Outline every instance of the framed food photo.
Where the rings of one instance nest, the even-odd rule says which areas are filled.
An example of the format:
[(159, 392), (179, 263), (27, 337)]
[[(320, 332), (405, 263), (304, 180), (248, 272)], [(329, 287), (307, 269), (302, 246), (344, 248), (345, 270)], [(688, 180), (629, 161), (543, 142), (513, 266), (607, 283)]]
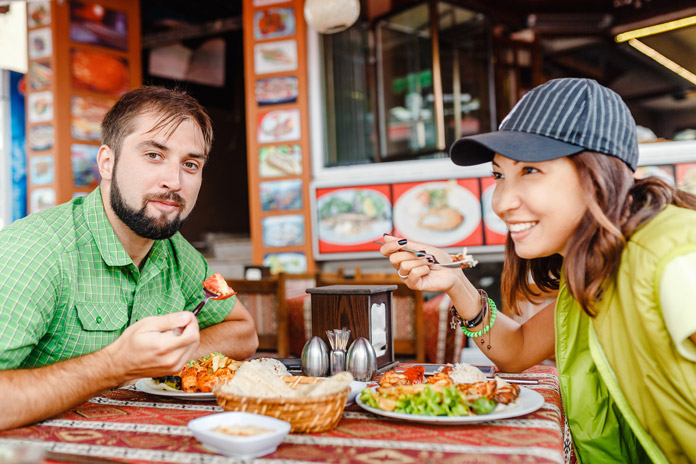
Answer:
[(54, 104), (53, 93), (50, 91), (42, 91), (40, 92), (30, 93), (28, 97), (28, 114), (27, 118), (30, 123), (45, 122), (53, 120), (54, 110)]
[(460, 246), (477, 246), (483, 244), (483, 232), (479, 185), (478, 178), (421, 182), (399, 183), (393, 185), (394, 209), (394, 235), (444, 248)]
[(696, 195), (696, 163), (681, 163), (675, 165), (676, 179), (676, 185), (681, 189)]
[(270, 268), (271, 274), (277, 274), (281, 272), (289, 274), (298, 274), (307, 272), (307, 259), (304, 253), (296, 252), (284, 252), (282, 253), (269, 253), (264, 255), (263, 262), (263, 266)]
[(254, 49), (254, 72), (259, 75), (264, 74), (296, 70), (298, 66), (297, 42), (294, 39), (255, 44)]
[(49, 149), (53, 147), (55, 139), (54, 128), (51, 124), (42, 124), (29, 127), (28, 136), (29, 147), (34, 151), (40, 151)]
[(35, 186), (52, 184), (55, 179), (54, 159), (52, 155), (42, 155), (38, 156), (30, 157), (30, 175), (29, 177), (31, 185)]
[(48, 58), (53, 54), (51, 28), (41, 28), (39, 29), (31, 30), (28, 34), (28, 55), (31, 60), (46, 58)]
[(70, 1), (70, 40), (74, 42), (111, 48), (126, 52), (128, 39), (127, 18), (125, 12), (117, 11), (96, 3), (87, 3), (76, 1)]
[(387, 184), (375, 185), (316, 189), (316, 224), (318, 249), (319, 253), (371, 252), (379, 248), (373, 241), (382, 239), (383, 234), (392, 231), (392, 217), (391, 186)]
[(503, 245), (506, 241), (508, 230), (504, 222), (494, 212), (492, 208), (492, 196), (495, 189), (495, 180), (491, 177), (480, 178), (482, 191), (481, 200), (483, 215), (484, 233), (485, 237), (484, 239), (485, 245)]
[(260, 79), (255, 82), (255, 99), (259, 106), (286, 103), (296, 103), (298, 95), (298, 80), (296, 76), (283, 76)]
[(257, 139), (258, 143), (268, 143), (288, 141), (299, 140), (301, 135), (300, 122), (300, 113), (299, 109), (292, 109), (288, 110), (277, 110), (264, 113), (259, 115), (257, 131)]
[(259, 148), (259, 174), (261, 178), (278, 177), (292, 175), (300, 175), (302, 172), (302, 156), (300, 144), (284, 144), (282, 145), (272, 145), (264, 146)]
[(290, 215), (270, 216), (262, 219), (262, 226), (263, 246), (269, 248), (279, 248), (304, 245), (305, 241), (304, 215)]
[(71, 100), (71, 133), (72, 137), (79, 140), (96, 141), (101, 141), (101, 123), (108, 110), (115, 104), (116, 100), (112, 99), (106, 99), (88, 96), (73, 96)]
[(260, 40), (274, 39), (295, 35), (295, 21), (294, 8), (290, 7), (288, 8), (270, 8), (262, 10), (258, 10), (254, 13), (253, 22), (254, 40)]
[(28, 69), (28, 79), (29, 89), (34, 90), (42, 90), (51, 86), (53, 81), (53, 73), (50, 62), (43, 63), (39, 62), (30, 62)]
[(100, 176), (97, 161), (97, 156), (100, 145), (75, 144), (71, 144), (71, 161), (73, 176), (73, 182), (75, 187), (81, 187), (94, 188), (99, 184)]
[(129, 71), (127, 61), (123, 58), (100, 52), (86, 50), (75, 49), (71, 50), (71, 63), (72, 83), (74, 89), (95, 92), (105, 94), (113, 94), (120, 95), (129, 90)]
[(27, 27), (32, 28), (51, 25), (51, 6), (49, 0), (42, 0), (38, 1), (27, 2)]
[(286, 180), (270, 181), (260, 182), (260, 194), (263, 212), (271, 212), (284, 211), (301, 210), (303, 206), (302, 189), (302, 179), (288, 179)]

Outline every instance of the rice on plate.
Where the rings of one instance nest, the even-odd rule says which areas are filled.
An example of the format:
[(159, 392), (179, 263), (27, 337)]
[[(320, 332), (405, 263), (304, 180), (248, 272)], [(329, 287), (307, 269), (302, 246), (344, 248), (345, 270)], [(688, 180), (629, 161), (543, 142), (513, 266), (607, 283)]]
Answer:
[(449, 374), (450, 377), (455, 384), (466, 384), (484, 382), (488, 380), (483, 372), (476, 367), (466, 363), (458, 363), (454, 365), (453, 369)]

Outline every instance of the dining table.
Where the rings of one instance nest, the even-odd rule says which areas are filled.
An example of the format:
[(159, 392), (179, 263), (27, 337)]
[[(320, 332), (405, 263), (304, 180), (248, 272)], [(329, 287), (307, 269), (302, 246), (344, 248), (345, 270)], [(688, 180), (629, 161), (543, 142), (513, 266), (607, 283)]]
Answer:
[[(257, 458), (253, 462), (273, 464), (290, 463), (438, 463), (575, 463), (571, 437), (562, 407), (557, 369), (550, 365), (538, 365), (520, 373), (498, 373), (503, 378), (525, 382), (521, 387), (532, 389), (543, 396), (544, 402), (536, 411), (521, 416), (475, 423), (454, 425), (403, 420), (373, 414), (354, 404), (346, 407), (336, 428), (322, 433), (288, 434), (274, 453)], [(192, 435), (187, 425), (193, 419), (223, 411), (214, 401), (191, 401), (145, 393), (130, 385), (105, 392), (55, 417), (30, 425), (0, 432), (0, 447), (35, 451), (37, 463), (186, 463), (216, 464), (242, 462), (210, 451)], [(412, 364), (402, 363), (396, 370), (408, 368)]]

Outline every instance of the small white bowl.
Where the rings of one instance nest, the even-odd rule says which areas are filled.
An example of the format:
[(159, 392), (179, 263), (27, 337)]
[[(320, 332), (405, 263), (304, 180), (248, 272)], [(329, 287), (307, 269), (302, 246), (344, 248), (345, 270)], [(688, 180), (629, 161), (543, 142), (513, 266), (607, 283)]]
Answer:
[[(244, 459), (251, 459), (274, 452), (290, 431), (290, 423), (282, 420), (262, 415), (244, 412), (238, 412), (232, 411), (205, 416), (189, 421), (188, 427), (196, 439), (203, 443), (206, 447), (215, 452), (230, 457)], [(235, 436), (215, 431), (216, 427), (243, 426), (251, 425), (272, 430), (274, 432), (250, 436)]]
[(365, 388), (367, 387), (367, 382), (357, 381), (353, 380), (350, 384), (351, 391), (348, 397), (346, 402), (346, 406), (354, 404), (356, 396)]

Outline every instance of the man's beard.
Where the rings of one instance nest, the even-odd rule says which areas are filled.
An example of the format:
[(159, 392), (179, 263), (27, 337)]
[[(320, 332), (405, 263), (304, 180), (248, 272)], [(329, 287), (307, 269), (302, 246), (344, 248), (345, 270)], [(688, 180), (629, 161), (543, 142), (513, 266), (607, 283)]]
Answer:
[(135, 210), (126, 204), (117, 185), (115, 168), (114, 170), (110, 196), (110, 203), (113, 210), (123, 223), (127, 225), (134, 233), (141, 237), (156, 240), (166, 239), (174, 235), (186, 221), (189, 216), (182, 218), (180, 211), (172, 221), (168, 221), (163, 217), (157, 219), (147, 216), (145, 211), (147, 206), (148, 201), (175, 201), (179, 203), (181, 209), (185, 208), (185, 202), (183, 198), (175, 192), (171, 192), (161, 195), (149, 195), (143, 199), (143, 207), (139, 210)]

